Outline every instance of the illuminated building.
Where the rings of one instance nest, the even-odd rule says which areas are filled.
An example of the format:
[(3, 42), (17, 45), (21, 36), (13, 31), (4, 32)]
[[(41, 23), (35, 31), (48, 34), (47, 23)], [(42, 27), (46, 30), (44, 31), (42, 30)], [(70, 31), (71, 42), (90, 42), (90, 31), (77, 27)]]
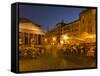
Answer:
[[(48, 44), (53, 44), (51, 43), (55, 44), (59, 44), (60, 43), (60, 39), (63, 32), (63, 29), (62, 29), (65, 25), (66, 24), (62, 22), (55, 25), (57, 26), (51, 30), (48, 31), (45, 36), (47, 38)], [(55, 42), (53, 39), (55, 36)]]
[[(56, 37), (56, 41), (55, 44), (63, 43), (62, 39), (61, 38), (62, 35), (66, 35), (70, 38), (74, 38), (73, 39), (75, 38), (82, 39), (82, 35), (85, 39), (86, 35), (89, 35), (86, 37), (93, 38), (93, 35), (95, 38), (96, 32), (96, 9), (86, 9), (86, 10), (80, 13), (79, 18), (79, 19), (72, 22), (68, 23), (67, 24), (62, 22), (57, 24), (56, 23), (56, 27), (54, 29), (50, 30), (46, 33), (46, 37), (49, 44), (53, 42), (52, 39), (52, 37)], [(89, 38), (88, 42), (90, 40)]]
[(65, 25), (62, 29), (63, 29), (63, 34), (66, 34), (71, 37), (78, 37), (80, 34), (80, 30), (79, 25), (80, 27), (80, 22), (81, 21), (77, 20), (75, 21), (74, 21)]
[(96, 9), (89, 9), (87, 10), (86, 10), (80, 13), (80, 22), (81, 26), (80, 27), (80, 31), (81, 33), (86, 32), (90, 34), (95, 34), (96, 32)]
[(33, 45), (40, 45), (44, 43), (44, 37), (45, 33), (39, 25), (34, 23), (33, 22), (29, 20), (24, 18), (20, 18), (19, 21), (19, 45), (26, 46), (24, 47), (29, 47)]

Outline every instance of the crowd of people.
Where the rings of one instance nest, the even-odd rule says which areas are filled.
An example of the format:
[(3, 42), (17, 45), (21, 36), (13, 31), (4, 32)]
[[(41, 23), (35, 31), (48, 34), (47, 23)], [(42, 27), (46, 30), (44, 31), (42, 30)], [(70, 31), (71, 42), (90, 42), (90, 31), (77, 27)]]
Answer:
[(92, 44), (81, 43), (83, 44), (76, 45), (64, 44), (60, 50), (59, 49), (59, 54), (61, 54), (67, 56), (88, 56), (95, 57), (96, 52), (96, 48), (94, 44), (90, 43)]
[(57, 47), (57, 45), (48, 46), (50, 47), (48, 49), (47, 46), (44, 48), (36, 48), (32, 49), (34, 48), (29, 48), (21, 50), (19, 48), (19, 54), (22, 56), (26, 56), (26, 55), (34, 57), (41, 55), (43, 55), (49, 53), (49, 51), (53, 53), (50, 53), (56, 56), (58, 55), (59, 57), (59, 55), (62, 56), (82, 56), (95, 57), (96, 55), (96, 44), (94, 43), (82, 43), (80, 44), (76, 45), (78, 44), (71, 45), (73, 44), (64, 44), (59, 47)]

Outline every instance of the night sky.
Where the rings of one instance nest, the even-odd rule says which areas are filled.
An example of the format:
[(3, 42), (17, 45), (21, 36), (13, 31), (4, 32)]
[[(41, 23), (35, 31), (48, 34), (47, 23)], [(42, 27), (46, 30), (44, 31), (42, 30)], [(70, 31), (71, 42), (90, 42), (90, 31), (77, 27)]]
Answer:
[(27, 5), (19, 5), (19, 17), (22, 18), (26, 18), (30, 20), (34, 23), (34, 22), (40, 25), (41, 25), (42, 28), (47, 31), (47, 30), (56, 26), (56, 24), (63, 21), (65, 23), (69, 23), (80, 18), (79, 17), (80, 12), (84, 11), (86, 8), (82, 8), (70, 7), (61, 7), (47, 6), (41, 6)]

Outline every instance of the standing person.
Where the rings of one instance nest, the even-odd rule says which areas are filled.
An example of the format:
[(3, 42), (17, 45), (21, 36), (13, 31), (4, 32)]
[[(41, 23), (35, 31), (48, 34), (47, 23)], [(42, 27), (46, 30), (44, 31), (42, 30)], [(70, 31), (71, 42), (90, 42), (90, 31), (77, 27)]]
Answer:
[(74, 55), (77, 55), (78, 51), (77, 50), (76, 45), (73, 46), (73, 51)]
[(69, 45), (68, 48), (68, 54), (70, 57), (71, 53), (71, 45)]
[(67, 48), (65, 47), (67, 47), (64, 43), (63, 48), (63, 55), (66, 54)]
[(83, 56), (84, 54), (83, 44), (82, 46), (81, 44), (80, 51), (80, 55)]
[(90, 47), (90, 48), (87, 53), (87, 57), (88, 56), (94, 57), (95, 55), (95, 51), (93, 47)]
[(73, 45), (71, 45), (70, 52), (73, 57)]
[(83, 51), (83, 55), (85, 56), (87, 51), (87, 47), (85, 43), (83, 45), (83, 49), (82, 47)]
[(79, 57), (80, 51), (80, 46), (78, 45), (76, 46), (77, 50), (77, 54)]

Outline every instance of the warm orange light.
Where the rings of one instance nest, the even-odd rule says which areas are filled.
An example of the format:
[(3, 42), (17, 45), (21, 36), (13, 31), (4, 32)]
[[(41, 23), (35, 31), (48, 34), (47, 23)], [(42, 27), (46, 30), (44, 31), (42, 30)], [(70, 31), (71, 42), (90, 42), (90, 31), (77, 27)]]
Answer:
[(46, 43), (47, 41), (46, 37), (45, 39), (44, 39)]
[(87, 37), (91, 38), (95, 38), (95, 35), (90, 35)]
[(64, 35), (63, 38), (65, 40), (69, 39), (68, 38), (68, 36)]
[(86, 38), (90, 35), (86, 32), (83, 32), (82, 37), (82, 38)]
[(62, 35), (62, 39), (65, 40), (69, 39), (68, 38), (68, 36), (66, 35)]
[(59, 42), (62, 44), (65, 42), (62, 40)]
[(52, 40), (55, 41), (56, 41), (56, 37), (53, 37)]

